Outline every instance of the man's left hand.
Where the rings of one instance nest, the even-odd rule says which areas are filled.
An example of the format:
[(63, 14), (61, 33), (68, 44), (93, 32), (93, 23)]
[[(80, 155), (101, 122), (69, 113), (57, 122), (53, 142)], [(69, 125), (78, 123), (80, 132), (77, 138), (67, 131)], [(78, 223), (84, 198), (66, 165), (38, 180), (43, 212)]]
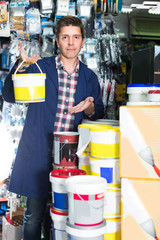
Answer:
[(85, 114), (89, 115), (93, 113), (91, 112), (94, 112), (95, 108), (94, 110), (94, 102), (93, 104), (94, 98), (92, 97), (88, 97), (83, 101), (82, 101), (78, 104), (75, 106), (68, 109), (68, 113), (69, 111), (72, 115), (72, 113), (76, 113), (80, 112), (85, 111)]

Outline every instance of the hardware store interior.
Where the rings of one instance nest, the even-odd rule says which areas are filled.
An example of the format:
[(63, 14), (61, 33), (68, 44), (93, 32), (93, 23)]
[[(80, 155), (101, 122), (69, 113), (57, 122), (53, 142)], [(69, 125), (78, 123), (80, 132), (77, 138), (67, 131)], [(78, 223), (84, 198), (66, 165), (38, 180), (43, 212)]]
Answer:
[[(160, 28), (160, 1), (125, 0), (6, 0), (0, 2), (0, 159), (0, 239), (5, 240), (68, 240), (156, 240), (160, 239), (160, 159)], [(42, 60), (49, 59), (53, 56), (59, 56), (60, 52), (55, 31), (56, 23), (66, 16), (74, 16), (82, 21), (84, 28), (85, 41), (79, 52), (80, 67), (83, 63), (93, 72), (92, 76), (96, 76), (104, 112), (103, 117), (94, 118), (97, 107), (90, 116), (85, 113), (79, 123), (76, 131), (54, 131), (50, 133), (52, 141), (51, 170), (48, 175), (48, 180), (50, 187), (50, 197), (47, 202), (41, 225), (40, 237), (28, 238), (23, 236), (25, 215), (28, 195), (10, 191), (12, 171), (17, 164), (15, 160), (19, 149), (28, 114), (37, 114), (30, 110), (43, 105), (48, 101), (47, 90), (46, 96), (42, 96), (42, 90), (34, 99), (25, 93), (24, 100), (19, 91), (38, 91), (38, 81), (41, 76), (44, 90), (47, 79), (46, 74), (38, 64)], [(30, 58), (34, 54), (39, 56), (37, 71), (35, 75), (30, 72), (23, 74), (29, 68), (20, 59), (20, 44)], [(13, 71), (12, 77), (15, 101), (5, 101), (5, 81), (11, 71)], [(34, 185), (28, 180), (28, 188), (34, 193)], [(36, 122), (32, 129), (41, 139), (41, 133), (36, 133)], [(96, 107), (97, 92), (92, 96)], [(28, 156), (31, 150), (28, 146), (24, 152)], [(36, 147), (40, 141), (35, 142), (36, 137), (32, 141)], [(51, 123), (48, 120), (46, 115), (46, 125)], [(27, 140), (29, 136), (22, 143), (27, 145)], [(27, 88), (27, 80), (31, 82)], [(38, 117), (44, 119), (44, 115)], [(40, 127), (39, 132), (44, 131)], [(81, 95), (85, 96), (82, 90)]]

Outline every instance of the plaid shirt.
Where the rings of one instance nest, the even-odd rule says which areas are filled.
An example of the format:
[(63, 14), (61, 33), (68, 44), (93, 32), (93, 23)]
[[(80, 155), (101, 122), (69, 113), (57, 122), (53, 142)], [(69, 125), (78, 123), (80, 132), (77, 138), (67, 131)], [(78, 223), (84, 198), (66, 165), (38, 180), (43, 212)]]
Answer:
[(68, 108), (74, 106), (75, 98), (74, 99), (78, 79), (79, 73), (79, 60), (73, 72), (69, 74), (65, 69), (61, 61), (60, 56), (56, 56), (56, 66), (58, 73), (59, 86), (58, 91), (58, 102), (56, 116), (54, 128), (54, 131), (72, 131), (74, 128), (75, 114), (72, 114), (68, 113)]

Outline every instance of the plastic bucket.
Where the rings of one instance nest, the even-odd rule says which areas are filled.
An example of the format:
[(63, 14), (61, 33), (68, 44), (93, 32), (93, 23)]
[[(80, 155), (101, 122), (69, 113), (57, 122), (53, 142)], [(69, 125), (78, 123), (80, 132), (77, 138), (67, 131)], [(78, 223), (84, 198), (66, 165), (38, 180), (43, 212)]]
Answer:
[(91, 156), (97, 158), (118, 158), (119, 156), (119, 148), (120, 136), (119, 131), (120, 133), (119, 127), (114, 127), (109, 125), (107, 126), (102, 125), (98, 125), (90, 128), (91, 134)]
[(67, 234), (65, 228), (66, 230), (66, 222), (67, 216), (63, 214), (57, 214), (54, 210), (52, 206), (50, 209), (50, 215), (53, 222), (53, 240), (68, 240)]
[(106, 218), (107, 225), (107, 229), (104, 235), (104, 240), (121, 240), (121, 219), (119, 218), (108, 219)]
[(160, 90), (160, 84), (129, 84), (127, 88), (128, 100), (130, 102), (144, 102), (148, 101), (148, 94), (149, 90)]
[(92, 227), (100, 224), (103, 222), (104, 200), (104, 194), (106, 190), (107, 186), (107, 182), (106, 179), (100, 177), (88, 175), (84, 176), (73, 176), (73, 177), (66, 180), (66, 187), (68, 194), (68, 204), (69, 210), (68, 214), (69, 218), (69, 221), (71, 224), (83, 227)]
[(106, 221), (104, 218), (102, 224), (99, 225), (95, 227), (84, 227), (86, 228), (76, 226), (69, 223), (71, 222), (67, 221), (66, 222), (66, 231), (68, 234), (68, 240), (103, 240), (104, 238), (104, 234), (106, 231)]
[(79, 169), (81, 169), (85, 171), (87, 175), (91, 175), (91, 171), (89, 159), (89, 155), (88, 154), (84, 155), (86, 154), (81, 154), (83, 155), (79, 156)]
[[(82, 130), (83, 132), (84, 135), (87, 134), (88, 130), (89, 132), (90, 130), (91, 125), (89, 124), (81, 124), (79, 125), (78, 126), (78, 130), (80, 135)], [(90, 155), (90, 143), (89, 143), (86, 148), (85, 148), (83, 153), (86, 155)], [(81, 138), (81, 135), (80, 136)]]
[(90, 161), (91, 175), (95, 176), (99, 176), (105, 178), (107, 181), (107, 186), (114, 187), (120, 187), (121, 183), (120, 182), (120, 167), (119, 158), (109, 159), (110, 158), (106, 159), (96, 158), (90, 157), (89, 159)]
[(50, 176), (50, 180), (52, 187), (52, 199), (54, 210), (55, 212), (60, 213), (64, 213), (68, 214), (68, 198), (65, 182), (66, 184), (66, 179), (72, 176), (79, 175), (84, 175), (86, 174), (85, 171), (77, 169), (59, 169), (51, 171)]
[(72, 166), (78, 167), (78, 158), (76, 154), (78, 145), (79, 133), (75, 132), (54, 132), (54, 138), (53, 149), (54, 165), (65, 167), (74, 167)]
[(44, 102), (45, 100), (45, 84), (46, 74), (42, 72), (38, 64), (36, 63), (37, 66), (40, 71), (40, 73), (36, 73), (20, 74), (16, 74), (18, 70), (23, 63), (24, 61), (18, 66), (18, 67), (15, 72), (12, 76), (13, 84), (14, 86), (15, 102), (21, 103), (25, 103)]
[(107, 187), (107, 191), (105, 192), (104, 205), (104, 218), (120, 218), (121, 216), (121, 188), (109, 187)]

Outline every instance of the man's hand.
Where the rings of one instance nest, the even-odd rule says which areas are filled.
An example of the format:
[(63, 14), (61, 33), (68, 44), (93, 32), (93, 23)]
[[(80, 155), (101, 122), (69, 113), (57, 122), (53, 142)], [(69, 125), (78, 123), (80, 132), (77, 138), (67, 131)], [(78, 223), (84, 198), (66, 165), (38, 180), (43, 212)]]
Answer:
[(88, 97), (83, 101), (82, 101), (78, 104), (75, 106), (68, 109), (68, 110), (72, 115), (72, 113), (76, 113), (80, 112), (85, 111), (86, 114), (89, 115), (94, 112), (95, 108), (94, 110), (94, 102), (93, 104), (94, 98), (92, 97)]
[(38, 61), (39, 57), (39, 55), (34, 54), (34, 55), (30, 57), (29, 58), (27, 53), (23, 48), (23, 46), (21, 40), (18, 45), (18, 47), (20, 54), (20, 60), (21, 62), (25, 60), (25, 63), (23, 65), (29, 66), (29, 65), (34, 63)]

